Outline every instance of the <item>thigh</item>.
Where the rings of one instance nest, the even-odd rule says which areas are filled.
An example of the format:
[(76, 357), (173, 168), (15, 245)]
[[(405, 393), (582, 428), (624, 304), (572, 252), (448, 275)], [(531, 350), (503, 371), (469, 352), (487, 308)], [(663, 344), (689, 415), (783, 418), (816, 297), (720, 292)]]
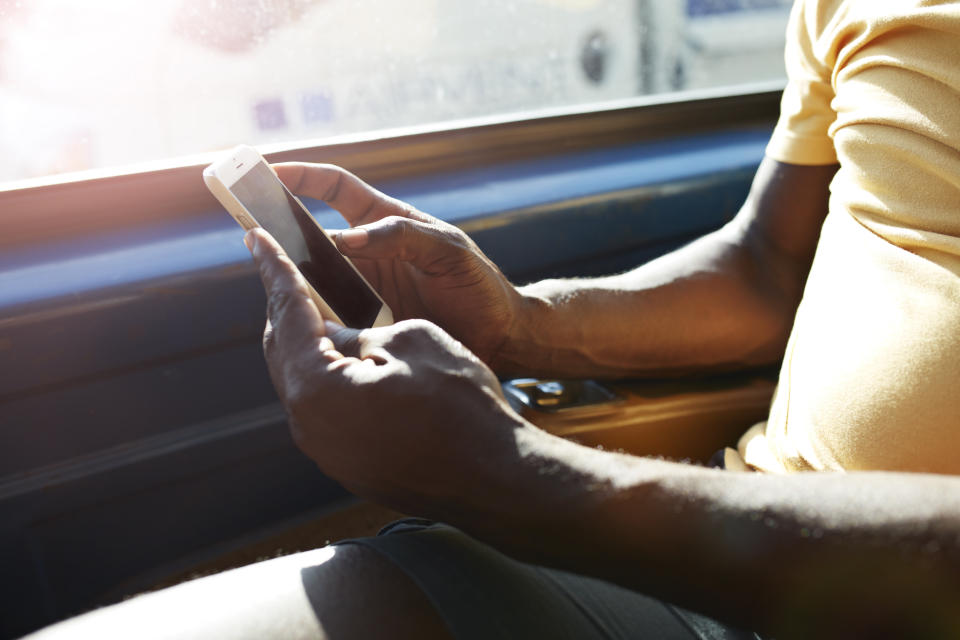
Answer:
[(68, 620), (39, 632), (36, 637), (44, 640), (66, 638), (200, 638), (255, 639), (270, 638), (300, 639), (381, 638), (450, 638), (448, 631), (423, 594), (400, 569), (375, 551), (354, 545), (319, 549), (258, 563), (148, 594)]
[(402, 523), (392, 527), (389, 534), (341, 543), (375, 549), (400, 567), (420, 588), (435, 608), (457, 640), (467, 640), (497, 637), (548, 637), (552, 639), (602, 640), (622, 640), (646, 638), (661, 640), (755, 640), (754, 634), (738, 630), (633, 591), (596, 579), (518, 562), (448, 526), (416, 522)]

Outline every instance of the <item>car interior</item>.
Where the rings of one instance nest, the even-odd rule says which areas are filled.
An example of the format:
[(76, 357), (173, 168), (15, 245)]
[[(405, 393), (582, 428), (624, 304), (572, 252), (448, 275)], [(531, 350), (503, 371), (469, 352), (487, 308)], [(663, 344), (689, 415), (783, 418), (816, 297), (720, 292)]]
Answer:
[[(261, 345), (265, 298), (237, 227), (203, 187), (202, 161), (0, 192), (6, 231), (0, 236), (0, 374), (0, 538), (4, 636), (14, 636), (89, 609), (187, 578), (376, 530), (399, 514), (357, 500), (322, 474), (293, 444), (263, 363)], [(778, 86), (731, 95), (727, 92), (623, 103), (522, 118), (494, 118), (478, 123), (288, 149), (266, 155), (270, 161), (324, 161), (342, 165), (382, 190), (465, 229), (514, 282), (615, 273), (633, 267), (725, 224), (742, 204), (778, 112)], [(504, 380), (504, 391), (518, 412), (545, 429), (593, 446), (702, 462), (754, 421), (764, 419), (777, 372), (763, 370), (707, 377), (632, 381)], [(320, 202), (306, 202), (323, 226), (335, 228), (343, 222)]]

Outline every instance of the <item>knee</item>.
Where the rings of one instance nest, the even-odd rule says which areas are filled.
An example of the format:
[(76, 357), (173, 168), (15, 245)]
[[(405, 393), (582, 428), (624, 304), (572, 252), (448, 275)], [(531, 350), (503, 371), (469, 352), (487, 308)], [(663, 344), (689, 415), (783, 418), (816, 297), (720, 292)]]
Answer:
[(375, 551), (358, 545), (342, 545), (282, 557), (196, 580), (154, 593), (148, 594), (71, 619), (40, 631), (31, 640), (59, 640), (96, 637), (179, 638), (251, 638), (278, 637), (317, 640), (365, 637), (417, 638), (425, 639), (450, 637), (440, 617), (418, 587), (399, 569)]
[(418, 586), (400, 569), (376, 551), (360, 545), (348, 544), (335, 547), (336, 552), (326, 564), (303, 568), (301, 572), (306, 595), (317, 618), (330, 638), (381, 637), (389, 636), (396, 639), (446, 639), (451, 637), (439, 614)]

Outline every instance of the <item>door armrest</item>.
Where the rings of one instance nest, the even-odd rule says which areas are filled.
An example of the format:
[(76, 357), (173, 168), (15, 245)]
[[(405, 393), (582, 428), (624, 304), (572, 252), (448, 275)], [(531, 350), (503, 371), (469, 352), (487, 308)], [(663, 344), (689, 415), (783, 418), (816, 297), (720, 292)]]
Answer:
[(763, 370), (694, 378), (606, 382), (575, 380), (518, 379), (504, 381), (504, 392), (511, 404), (523, 417), (544, 430), (589, 446), (647, 456), (660, 456), (706, 463), (716, 451), (727, 446), (735, 446), (741, 435), (754, 424), (766, 419), (776, 384), (776, 370)]

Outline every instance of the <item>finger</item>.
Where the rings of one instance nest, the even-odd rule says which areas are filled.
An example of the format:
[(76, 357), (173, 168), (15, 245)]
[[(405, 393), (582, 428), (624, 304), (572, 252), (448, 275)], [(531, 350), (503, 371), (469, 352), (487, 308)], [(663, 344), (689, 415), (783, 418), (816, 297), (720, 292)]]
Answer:
[(469, 241), (454, 229), (444, 225), (427, 223), (403, 217), (392, 216), (385, 219), (353, 229), (331, 234), (341, 252), (352, 258), (369, 259), (392, 259), (407, 262), (428, 274), (443, 272), (441, 268), (451, 261), (462, 257), (470, 248)]
[(382, 365), (395, 360), (395, 359), (384, 346), (391, 340), (394, 332), (391, 326), (360, 330), (350, 329), (330, 321), (325, 321), (325, 332), (336, 348), (345, 357), (352, 360), (369, 361), (377, 365)]
[(322, 358), (331, 363), (344, 358), (345, 357), (336, 347), (327, 335), (320, 337), (319, 344), (319, 348)]
[(316, 349), (320, 337), (324, 335), (324, 327), (322, 317), (310, 297), (308, 285), (278, 244), (265, 230), (259, 228), (249, 231), (244, 239), (257, 265), (268, 299), (268, 321), (265, 337), (268, 359), (283, 362), (293, 360), (296, 355), (310, 352)]
[(330, 342), (332, 349), (336, 351), (345, 357), (356, 358), (361, 358), (361, 345), (360, 330), (345, 327), (332, 321), (327, 320), (324, 324), (325, 336)]
[(388, 216), (417, 217), (425, 216), (409, 205), (384, 194), (358, 178), (351, 173), (335, 165), (303, 163), (281, 163), (272, 166), (277, 174), (292, 192), (323, 201), (341, 213), (351, 226), (368, 223)]

